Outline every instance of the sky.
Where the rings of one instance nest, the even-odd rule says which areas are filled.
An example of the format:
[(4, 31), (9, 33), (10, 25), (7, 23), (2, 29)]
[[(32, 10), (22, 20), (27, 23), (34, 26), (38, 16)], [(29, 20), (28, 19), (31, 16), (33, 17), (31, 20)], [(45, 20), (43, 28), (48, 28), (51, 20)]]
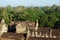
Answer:
[(0, 6), (3, 6), (4, 7), (8, 5), (15, 6), (52, 6), (53, 4), (60, 5), (60, 0), (0, 0)]

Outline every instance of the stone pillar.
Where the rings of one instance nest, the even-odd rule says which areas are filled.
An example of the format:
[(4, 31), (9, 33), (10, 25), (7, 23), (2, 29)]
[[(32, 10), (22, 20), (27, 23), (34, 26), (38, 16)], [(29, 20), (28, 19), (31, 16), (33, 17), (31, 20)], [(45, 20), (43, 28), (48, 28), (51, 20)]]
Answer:
[(3, 33), (8, 31), (8, 27), (6, 26), (5, 21), (3, 18), (1, 22), (2, 26), (0, 27), (2, 27), (0, 35), (0, 37)]
[(27, 33), (27, 38), (30, 36), (30, 32), (29, 27)]
[(32, 33), (32, 37), (35, 37), (35, 35), (33, 31)]
[(36, 24), (35, 30), (39, 29), (38, 28), (38, 21), (37, 19)]
[(40, 37), (40, 34), (39, 36), (37, 31), (36, 33), (35, 31), (36, 37)]
[(46, 31), (46, 38), (48, 38), (49, 37)]
[(29, 40), (27, 39), (31, 36), (30, 33), (30, 29), (28, 27), (27, 36), (26, 40)]
[(50, 38), (52, 38), (52, 28), (50, 31)]

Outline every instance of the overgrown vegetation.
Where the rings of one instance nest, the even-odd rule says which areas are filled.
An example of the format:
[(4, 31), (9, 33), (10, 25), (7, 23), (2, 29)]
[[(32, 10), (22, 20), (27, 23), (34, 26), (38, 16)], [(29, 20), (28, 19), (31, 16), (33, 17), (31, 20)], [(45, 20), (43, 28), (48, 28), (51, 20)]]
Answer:
[[(22, 21), (27, 20), (34, 21), (38, 20), (39, 22), (39, 26), (44, 27), (55, 27), (56, 25), (54, 24), (60, 25), (60, 6), (54, 5), (50, 7), (51, 6), (39, 7), (23, 7), (25, 6), (12, 7), (9, 5), (6, 7), (0, 7), (0, 18), (6, 19), (5, 20), (7, 24), (11, 21)], [(56, 23), (59, 21), (59, 24)]]

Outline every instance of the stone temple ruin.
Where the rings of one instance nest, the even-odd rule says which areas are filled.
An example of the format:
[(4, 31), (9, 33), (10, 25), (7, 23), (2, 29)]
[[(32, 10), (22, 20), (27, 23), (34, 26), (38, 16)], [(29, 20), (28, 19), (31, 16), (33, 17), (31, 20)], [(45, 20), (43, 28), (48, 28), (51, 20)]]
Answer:
[(0, 37), (5, 31), (6, 33), (8, 29), (6, 23), (5, 25), (5, 20), (3, 18), (0, 24), (0, 30), (1, 28), (0, 33)]
[[(37, 28), (39, 27), (35, 27), (35, 22), (26, 21), (20, 22), (22, 21), (17, 22), (11, 21), (11, 22), (8, 26), (5, 24), (5, 20), (3, 19), (2, 18), (1, 25), (0, 36), (4, 37), (1, 35), (5, 35), (3, 34), (5, 33), (9, 34), (7, 33), (11, 34), (9, 33), (15, 33), (20, 34), (20, 33), (24, 35), (25, 39), (26, 38), (30, 35), (29, 34), (30, 29), (37, 30)], [(36, 25), (38, 26), (38, 24)]]
[[(27, 20), (28, 21), (21, 21), (17, 22), (11, 21), (9, 25), (8, 26), (5, 24), (5, 20), (3, 19), (2, 19), (1, 23), (0, 27), (1, 26), (0, 32), (0, 36), (3, 40), (45, 40), (46, 39), (47, 40), (49, 38), (53, 38), (50, 40), (54, 40), (54, 39), (58, 40), (58, 39), (60, 40), (60, 30), (59, 32), (60, 29), (54, 29), (48, 28), (38, 27), (38, 19), (36, 22), (32, 22)], [(55, 38), (59, 38), (57, 39)], [(35, 39), (35, 38), (36, 38), (37, 39)]]

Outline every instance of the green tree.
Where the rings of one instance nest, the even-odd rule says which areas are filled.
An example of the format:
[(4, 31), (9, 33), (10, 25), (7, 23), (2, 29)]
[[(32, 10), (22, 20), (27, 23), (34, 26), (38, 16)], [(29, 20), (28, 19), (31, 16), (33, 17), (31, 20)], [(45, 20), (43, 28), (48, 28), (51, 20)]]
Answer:
[(8, 12), (7, 14), (6, 10), (3, 10), (2, 14), (2, 18), (5, 19), (6, 23), (8, 24), (10, 20), (9, 19)]

